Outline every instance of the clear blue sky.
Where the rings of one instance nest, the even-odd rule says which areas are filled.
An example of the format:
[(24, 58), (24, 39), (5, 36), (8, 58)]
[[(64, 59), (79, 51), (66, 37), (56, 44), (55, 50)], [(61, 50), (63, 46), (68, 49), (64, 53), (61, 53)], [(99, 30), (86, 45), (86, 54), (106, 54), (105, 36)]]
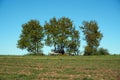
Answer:
[[(103, 47), (108, 49), (110, 53), (114, 54), (115, 53), (120, 53), (120, 0), (0, 0), (0, 55), (14, 55), (14, 54), (18, 55), (22, 55), (27, 53), (27, 51), (25, 50), (21, 50), (16, 47), (17, 41), (18, 39), (19, 41), (19, 36), (21, 33), (21, 29), (22, 31), (21, 25), (27, 22), (32, 19), (36, 19), (40, 21), (41, 25), (45, 25), (44, 24), (45, 21), (49, 21), (50, 18), (54, 17), (54, 16), (58, 18), (63, 16), (68, 17), (71, 19), (76, 26), (77, 29), (79, 29), (78, 27), (82, 25), (82, 21), (85, 20), (89, 21), (90, 20), (95, 20), (97, 21), (101, 31), (102, 32), (104, 36), (101, 42), (100, 48), (101, 47)], [(85, 41), (82, 40), (83, 35), (81, 33), (81, 47), (80, 49), (82, 52), (85, 45)], [(43, 49), (46, 54), (51, 48), (47, 47), (44, 47)]]

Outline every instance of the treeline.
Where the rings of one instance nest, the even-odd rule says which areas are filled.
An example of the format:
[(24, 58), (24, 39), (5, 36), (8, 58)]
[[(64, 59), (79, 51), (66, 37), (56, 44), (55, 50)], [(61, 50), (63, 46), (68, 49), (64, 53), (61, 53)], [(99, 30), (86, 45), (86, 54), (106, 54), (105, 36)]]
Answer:
[(64, 55), (62, 54), (75, 55), (79, 55), (80, 51), (79, 49), (80, 45), (80, 29), (83, 32), (84, 36), (84, 40), (85, 40), (87, 44), (84, 50), (84, 55), (105, 55), (110, 53), (107, 50), (107, 49), (102, 48), (98, 49), (99, 43), (100, 45), (100, 40), (102, 39), (103, 35), (99, 30), (99, 27), (96, 21), (83, 21), (83, 25), (78, 27), (80, 28), (78, 29), (77, 30), (75, 26), (72, 21), (72, 20), (66, 17), (62, 17), (58, 19), (54, 17), (50, 19), (49, 22), (45, 22), (44, 26), (41, 26), (38, 20), (31, 20), (24, 24), (22, 24), (22, 33), (20, 35), (20, 39), (18, 41), (17, 47), (21, 49), (27, 49), (27, 51), (36, 55), (38, 54), (43, 55), (42, 47), (43, 49), (44, 45), (46, 45), (52, 47), (50, 46), (54, 46), (53, 52), (58, 53)]

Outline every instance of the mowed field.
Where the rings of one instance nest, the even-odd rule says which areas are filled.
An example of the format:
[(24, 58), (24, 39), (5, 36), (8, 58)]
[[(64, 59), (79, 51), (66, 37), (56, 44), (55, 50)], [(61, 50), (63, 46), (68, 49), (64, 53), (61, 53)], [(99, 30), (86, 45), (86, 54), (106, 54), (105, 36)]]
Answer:
[(120, 56), (0, 56), (0, 80), (120, 80)]

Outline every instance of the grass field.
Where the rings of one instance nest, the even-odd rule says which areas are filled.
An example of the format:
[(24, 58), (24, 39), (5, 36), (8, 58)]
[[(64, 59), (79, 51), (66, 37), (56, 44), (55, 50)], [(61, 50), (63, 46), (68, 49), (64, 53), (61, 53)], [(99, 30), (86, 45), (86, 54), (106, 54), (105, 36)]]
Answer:
[(0, 80), (120, 80), (120, 56), (83, 56), (0, 56)]

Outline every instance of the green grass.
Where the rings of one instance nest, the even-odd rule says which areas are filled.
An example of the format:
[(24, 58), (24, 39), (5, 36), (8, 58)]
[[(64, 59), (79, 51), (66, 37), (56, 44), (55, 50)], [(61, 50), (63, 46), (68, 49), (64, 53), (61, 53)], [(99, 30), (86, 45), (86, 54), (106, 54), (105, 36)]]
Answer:
[(0, 56), (0, 80), (120, 80), (120, 56)]

